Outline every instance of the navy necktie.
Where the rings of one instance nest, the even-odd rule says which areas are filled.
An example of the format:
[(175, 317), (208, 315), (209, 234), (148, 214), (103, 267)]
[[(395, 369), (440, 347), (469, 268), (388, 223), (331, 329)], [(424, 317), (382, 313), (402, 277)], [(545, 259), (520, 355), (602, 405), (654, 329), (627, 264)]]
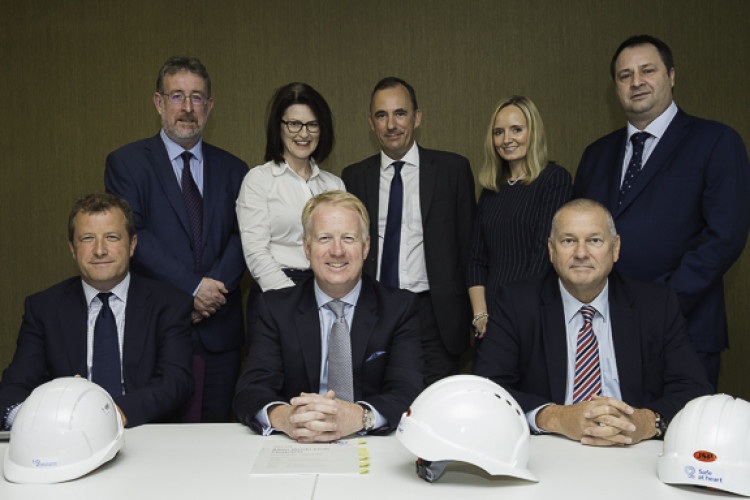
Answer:
[(195, 271), (200, 271), (201, 254), (202, 246), (203, 212), (203, 202), (202, 197), (192, 175), (190, 167), (190, 160), (193, 154), (185, 150), (181, 155), (183, 162), (183, 168), (181, 182), (182, 192), (189, 219), (193, 242), (193, 248)]
[(102, 304), (95, 323), (92, 363), (92, 381), (105, 389), (114, 398), (122, 395), (121, 368), (120, 354), (116, 322), (112, 311), (109, 305), (109, 297), (114, 295), (110, 292), (104, 292), (97, 295)]
[(392, 163), (394, 170), (394, 174), (390, 188), (385, 233), (381, 258), (380, 281), (382, 283), (397, 288), (399, 287), (399, 256), (403, 203), (403, 182), (401, 176), (401, 169), (404, 164), (403, 160)]
[(630, 160), (621, 186), (618, 206), (621, 205), (624, 197), (628, 193), (639, 174), (642, 169), (643, 161), (643, 154), (645, 142), (651, 135), (647, 132), (637, 132), (630, 137), (633, 144), (633, 153)]

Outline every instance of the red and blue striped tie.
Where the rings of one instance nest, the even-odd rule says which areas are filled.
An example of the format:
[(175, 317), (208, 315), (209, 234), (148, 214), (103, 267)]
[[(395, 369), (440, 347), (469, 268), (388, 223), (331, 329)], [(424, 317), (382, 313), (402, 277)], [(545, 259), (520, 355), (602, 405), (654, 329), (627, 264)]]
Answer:
[(601, 394), (601, 376), (598, 343), (592, 327), (592, 320), (596, 310), (590, 306), (584, 306), (579, 310), (585, 321), (578, 334), (577, 340), (574, 387), (573, 392), (573, 403), (589, 400), (594, 395)]

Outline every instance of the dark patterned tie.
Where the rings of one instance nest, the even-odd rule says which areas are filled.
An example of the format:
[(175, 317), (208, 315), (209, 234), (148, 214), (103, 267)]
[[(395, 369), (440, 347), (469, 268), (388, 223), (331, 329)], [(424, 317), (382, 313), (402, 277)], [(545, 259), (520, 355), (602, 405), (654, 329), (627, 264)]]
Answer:
[(202, 244), (203, 214), (203, 200), (199, 190), (194, 180), (190, 167), (190, 160), (193, 154), (185, 150), (181, 155), (183, 162), (183, 167), (181, 183), (183, 197), (189, 218), (189, 221), (192, 234), (195, 271), (200, 271)]
[(121, 366), (119, 346), (116, 322), (112, 311), (109, 305), (109, 297), (113, 295), (110, 291), (96, 295), (103, 304), (95, 321), (91, 380), (105, 389), (114, 398), (122, 395)]
[(632, 135), (631, 139), (633, 146), (633, 152), (627, 168), (626, 173), (621, 186), (620, 191), (618, 206), (621, 205), (625, 196), (629, 191), (642, 169), (643, 163), (643, 154), (645, 142), (651, 135), (647, 132), (639, 132)]
[(353, 380), (350, 335), (344, 314), (345, 303), (338, 300), (328, 302), (329, 309), (334, 312), (337, 318), (332, 325), (329, 337), (328, 356), (328, 388), (334, 391), (337, 398), (346, 401), (353, 401)]
[(592, 328), (592, 320), (596, 310), (590, 306), (584, 306), (579, 310), (585, 321), (578, 334), (577, 341), (574, 387), (573, 392), (573, 403), (589, 400), (594, 395), (601, 394), (601, 377), (598, 342)]
[(382, 283), (397, 288), (399, 287), (399, 254), (401, 234), (402, 213), (403, 205), (403, 182), (401, 176), (401, 169), (405, 162), (401, 161), (392, 162), (394, 169), (394, 174), (390, 187), (388, 208), (382, 254), (381, 258), (380, 281)]

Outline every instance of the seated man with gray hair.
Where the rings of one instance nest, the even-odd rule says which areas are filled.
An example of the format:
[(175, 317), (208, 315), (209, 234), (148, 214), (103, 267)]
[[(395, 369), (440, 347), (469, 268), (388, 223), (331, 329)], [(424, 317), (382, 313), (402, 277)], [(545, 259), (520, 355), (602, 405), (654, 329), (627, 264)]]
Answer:
[(627, 279), (612, 268), (618, 258), (621, 242), (612, 218), (604, 206), (592, 200), (578, 199), (565, 204), (554, 216), (548, 246), (554, 272), (503, 287), (498, 293), (485, 337), (477, 346), (474, 374), (487, 377), (506, 388), (517, 400), (525, 412), (532, 431), (558, 433), (588, 445), (631, 444), (663, 434), (669, 421), (690, 399), (712, 392), (690, 338), (675, 295), (667, 286)]

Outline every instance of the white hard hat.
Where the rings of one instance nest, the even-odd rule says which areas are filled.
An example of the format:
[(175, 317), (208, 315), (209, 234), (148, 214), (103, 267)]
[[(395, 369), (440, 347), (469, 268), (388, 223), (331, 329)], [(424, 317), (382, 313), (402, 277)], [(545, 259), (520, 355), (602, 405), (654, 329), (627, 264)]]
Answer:
[(123, 425), (117, 409), (110, 395), (103, 388), (83, 378), (66, 377), (56, 379), (37, 387), (24, 402), (13, 421), (9, 445), (4, 458), (4, 476), (9, 481), (19, 483), (52, 483), (71, 480), (85, 475), (111, 459), (117, 454), (124, 442)]
[(529, 429), (524, 412), (506, 390), (488, 379), (472, 375), (456, 375), (441, 380), (431, 385), (422, 392), (403, 415), (397, 430), (397, 438), (411, 452), (417, 456), (417, 475), (431, 482), (439, 478), (447, 464), (452, 461), (460, 461), (475, 465), (492, 475), (507, 475), (537, 482), (536, 477), (527, 469)]
[(663, 451), (657, 462), (658, 477), (665, 483), (698, 485), (726, 491), (750, 497), (750, 405), (747, 401), (724, 394), (697, 397), (680, 410), (670, 424), (664, 438)]

